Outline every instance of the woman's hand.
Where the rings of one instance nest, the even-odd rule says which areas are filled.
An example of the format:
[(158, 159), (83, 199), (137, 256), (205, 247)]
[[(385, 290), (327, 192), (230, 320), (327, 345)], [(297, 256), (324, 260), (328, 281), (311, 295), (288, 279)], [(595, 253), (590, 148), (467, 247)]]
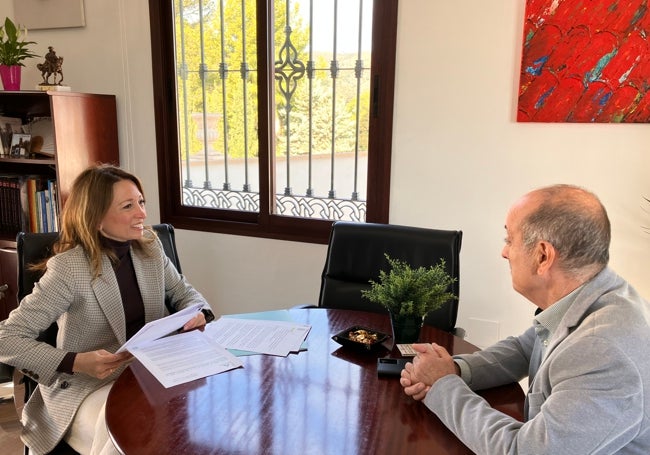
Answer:
[(190, 331), (198, 328), (202, 332), (205, 328), (206, 322), (205, 315), (200, 311), (198, 314), (184, 325), (181, 331), (184, 332)]
[(73, 368), (73, 373), (82, 373), (99, 379), (103, 379), (109, 376), (117, 370), (121, 366), (132, 359), (132, 355), (126, 351), (119, 354), (114, 354), (102, 349), (102, 350), (80, 353), (76, 353)]

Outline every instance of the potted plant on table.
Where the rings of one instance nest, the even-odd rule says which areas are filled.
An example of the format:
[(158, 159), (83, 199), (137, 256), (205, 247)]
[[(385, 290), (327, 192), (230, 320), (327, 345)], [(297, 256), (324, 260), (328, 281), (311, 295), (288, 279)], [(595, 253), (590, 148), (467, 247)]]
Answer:
[(25, 65), (21, 62), (27, 58), (38, 56), (29, 51), (28, 46), (36, 43), (32, 41), (26, 41), (27, 29), (24, 27), (16, 26), (9, 17), (6, 17), (4, 25), (0, 26), (0, 76), (5, 90), (20, 90), (21, 68)]
[(445, 263), (443, 259), (437, 264), (428, 268), (423, 267), (413, 268), (407, 263), (399, 260), (390, 258), (388, 254), (384, 254), (390, 266), (389, 273), (381, 269), (378, 282), (370, 280), (371, 289), (362, 291), (362, 296), (373, 302), (378, 303), (385, 307), (389, 312), (393, 329), (394, 343), (412, 343), (417, 341), (424, 318), (429, 312), (438, 309), (446, 302), (457, 297), (449, 291), (449, 286), (456, 281), (445, 271)]

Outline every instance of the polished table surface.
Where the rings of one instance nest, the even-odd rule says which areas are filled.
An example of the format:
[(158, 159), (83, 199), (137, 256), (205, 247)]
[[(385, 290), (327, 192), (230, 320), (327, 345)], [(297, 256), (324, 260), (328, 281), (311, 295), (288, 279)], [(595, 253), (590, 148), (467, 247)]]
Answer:
[[(272, 454), (282, 455), (303, 454), (472, 454), (423, 404), (404, 394), (397, 378), (378, 377), (376, 366), (378, 357), (402, 357), (389, 339), (378, 351), (359, 352), (341, 346), (331, 339), (332, 335), (354, 325), (361, 325), (391, 334), (390, 321), (386, 315), (346, 310), (292, 309), (290, 313), (294, 321), (313, 325), (307, 340), (308, 350), (285, 357), (258, 355), (241, 357), (245, 367), (166, 389), (136, 360), (118, 378), (107, 399), (106, 417), (109, 434), (120, 451), (127, 455), (160, 454), (232, 454), (249, 455)], [(517, 383), (479, 393), (495, 408), (520, 420), (523, 416), (524, 393)], [(460, 338), (430, 327), (423, 327), (420, 340), (441, 344), (454, 354), (474, 352), (476, 347)]]

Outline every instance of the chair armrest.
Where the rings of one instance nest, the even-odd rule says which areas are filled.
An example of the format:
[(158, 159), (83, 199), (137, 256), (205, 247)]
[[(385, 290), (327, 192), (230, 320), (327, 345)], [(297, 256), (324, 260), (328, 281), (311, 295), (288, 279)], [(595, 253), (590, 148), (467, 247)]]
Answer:
[(14, 368), (12, 366), (2, 363), (0, 363), (0, 383), (4, 383), (11, 382), (13, 377), (13, 372)]
[(463, 339), (466, 337), (466, 330), (461, 327), (455, 327), (452, 332), (452, 334)]

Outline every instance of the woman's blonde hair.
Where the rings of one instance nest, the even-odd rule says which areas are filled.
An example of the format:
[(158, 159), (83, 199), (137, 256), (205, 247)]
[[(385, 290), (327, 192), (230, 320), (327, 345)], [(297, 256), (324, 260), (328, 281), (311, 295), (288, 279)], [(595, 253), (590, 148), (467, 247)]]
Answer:
[[(99, 228), (113, 200), (113, 192), (114, 184), (123, 180), (129, 180), (134, 183), (144, 198), (143, 188), (139, 179), (135, 176), (114, 165), (102, 164), (87, 168), (74, 180), (70, 193), (61, 213), (59, 238), (53, 248), (54, 254), (61, 253), (81, 245), (89, 257), (93, 276), (98, 277), (101, 272), (102, 254), (106, 254), (115, 261), (114, 253), (102, 244)], [(134, 248), (142, 249), (143, 245), (152, 241), (154, 237), (148, 237), (131, 242)]]

